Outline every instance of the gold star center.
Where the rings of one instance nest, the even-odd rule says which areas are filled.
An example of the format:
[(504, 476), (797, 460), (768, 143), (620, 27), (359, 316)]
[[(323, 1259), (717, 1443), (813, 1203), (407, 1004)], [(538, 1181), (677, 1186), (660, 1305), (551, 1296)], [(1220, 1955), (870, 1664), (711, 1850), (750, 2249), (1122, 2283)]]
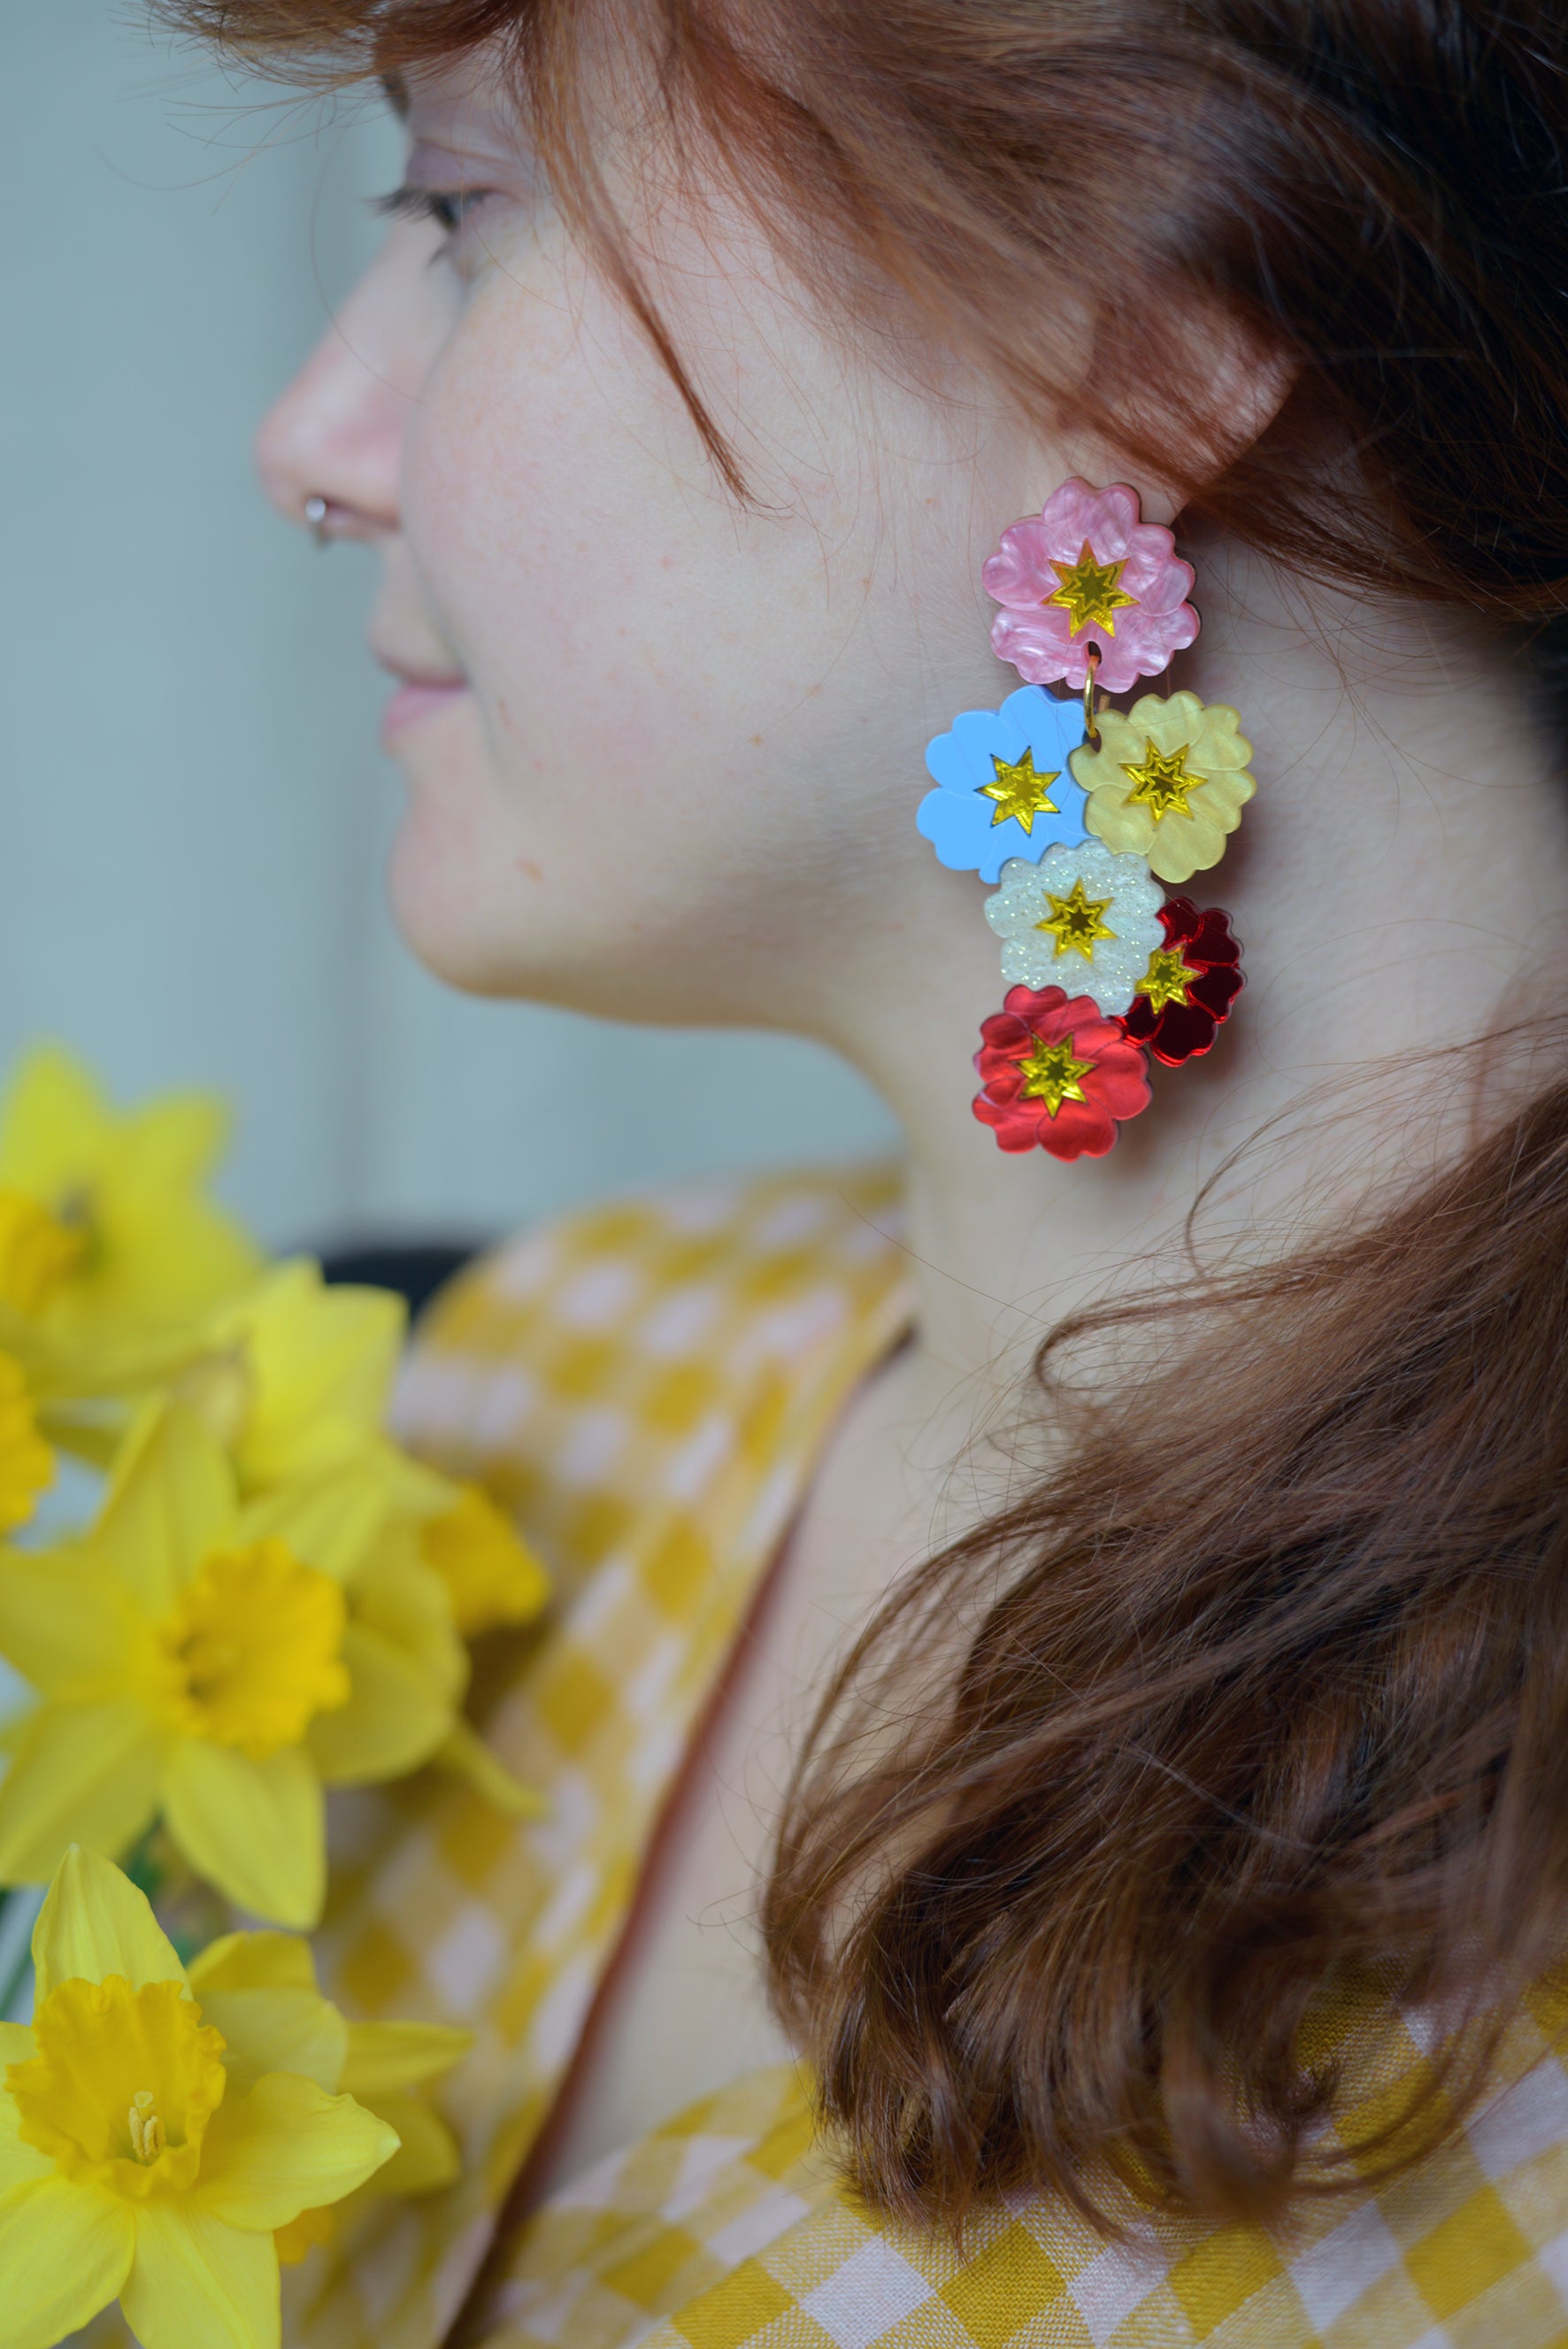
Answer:
[(1139, 598), (1120, 589), (1118, 585), (1126, 559), (1100, 564), (1088, 541), (1084, 540), (1078, 562), (1069, 565), (1052, 558), (1051, 565), (1061, 584), (1043, 603), (1062, 607), (1068, 611), (1072, 636), (1090, 623), (1102, 626), (1109, 636), (1115, 636), (1114, 613), (1119, 609), (1136, 604)]
[(1138, 983), (1135, 993), (1149, 999), (1152, 1009), (1160, 1014), (1171, 1003), (1186, 1004), (1189, 1000), (1188, 985), (1196, 975), (1185, 963), (1178, 948), (1163, 948), (1151, 952), (1146, 976)]
[(1043, 1102), (1050, 1117), (1057, 1117), (1064, 1100), (1085, 1101), (1081, 1080), (1093, 1070), (1094, 1062), (1075, 1058), (1069, 1039), (1047, 1045), (1037, 1038), (1026, 1059), (1019, 1062), (1023, 1096)]
[(1060, 770), (1038, 775), (1034, 767), (1032, 748), (1026, 748), (1019, 762), (1008, 763), (992, 754), (995, 781), (977, 787), (980, 792), (996, 803), (992, 821), (992, 828), (1011, 818), (1018, 822), (1027, 835), (1032, 833), (1032, 823), (1036, 813), (1060, 812), (1048, 794), (1048, 786), (1059, 779)]
[(1169, 753), (1162, 752), (1147, 737), (1145, 761), (1140, 766), (1123, 762), (1123, 771), (1134, 783), (1128, 801), (1146, 804), (1157, 822), (1172, 813), (1190, 818), (1189, 794), (1204, 784), (1208, 778), (1186, 770), (1187, 745)]
[(1050, 915), (1035, 925), (1035, 928), (1054, 937), (1056, 958), (1073, 948), (1092, 963), (1095, 942), (1118, 936), (1102, 919), (1112, 899), (1095, 901), (1088, 898), (1081, 877), (1076, 880), (1070, 893), (1063, 897), (1046, 891)]

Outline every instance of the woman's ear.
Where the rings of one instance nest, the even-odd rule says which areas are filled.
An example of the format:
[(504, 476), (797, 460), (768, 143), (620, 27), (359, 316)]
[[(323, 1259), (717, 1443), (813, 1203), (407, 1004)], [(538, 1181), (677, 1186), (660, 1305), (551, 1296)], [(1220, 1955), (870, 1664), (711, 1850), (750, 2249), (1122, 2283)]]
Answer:
[[(1170, 526), (1192, 499), (1264, 436), (1287, 401), (1301, 372), (1299, 359), (1216, 304), (1205, 303), (1150, 326), (1141, 346), (1140, 370), (1120, 381), (1088, 378), (1077, 395), (1078, 420), (1039, 450), (1039, 460), (1058, 480), (1072, 472), (1097, 484), (1125, 479), (1139, 490), (1142, 519)], [(1101, 347), (1125, 347), (1127, 328), (1119, 323), (1114, 335), (1106, 330)], [(1139, 451), (1181, 452), (1179, 470), (1165, 453), (1150, 461)]]

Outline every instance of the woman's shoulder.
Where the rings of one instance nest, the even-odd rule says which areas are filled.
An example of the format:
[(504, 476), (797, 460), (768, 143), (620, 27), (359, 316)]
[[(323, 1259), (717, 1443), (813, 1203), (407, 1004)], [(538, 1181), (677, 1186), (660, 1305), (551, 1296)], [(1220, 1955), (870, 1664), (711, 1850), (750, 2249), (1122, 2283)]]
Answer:
[(880, 1285), (896, 1253), (900, 1170), (882, 1163), (736, 1176), (614, 1199), (545, 1217), (471, 1262), (435, 1297), (421, 1323), (415, 1360), (495, 1342), (537, 1324), (635, 1339), (650, 1309), (677, 1294), (692, 1300), (679, 1328), (696, 1336), (717, 1312), (790, 1295), (805, 1281), (834, 1280), (851, 1288)]
[[(1127, 2233), (1111, 2240), (1057, 2198), (1020, 2195), (977, 2208), (959, 2233), (908, 2226), (867, 2206), (814, 2132), (809, 2082), (796, 2066), (755, 2075), (694, 2106), (533, 2214), (503, 2261), (482, 2349), (772, 2349), (789, 2341), (841, 2349), (999, 2349), (1004, 2343), (1050, 2342), (1067, 2349), (1559, 2349), (1568, 2333), (1568, 2080), (1557, 2060), (1566, 2002), (1556, 1983), (1526, 2000), (1500, 2059), (1495, 2095), (1441, 2149), (1390, 2181), (1370, 2161), (1362, 2184), (1299, 2207), (1287, 2226), (1210, 2225), (1198, 2219), (1131, 2213)], [(1353, 2090), (1338, 2126), (1351, 2138), (1384, 2133), (1439, 2043), (1414, 2022), (1381, 2036), (1379, 2059)]]
[[(451, 1474), (480, 1481), (537, 1536), (590, 1498), (599, 1506), (676, 1477), (696, 1487), (742, 1442), (765, 1454), (787, 1418), (836, 1397), (895, 1340), (909, 1310), (899, 1232), (899, 1170), (883, 1164), (727, 1178), (593, 1206), (543, 1220), (470, 1264), (438, 1295), (421, 1319), (400, 1382), (395, 1417), (404, 1441)], [(596, 1549), (562, 1527), (568, 1553)]]

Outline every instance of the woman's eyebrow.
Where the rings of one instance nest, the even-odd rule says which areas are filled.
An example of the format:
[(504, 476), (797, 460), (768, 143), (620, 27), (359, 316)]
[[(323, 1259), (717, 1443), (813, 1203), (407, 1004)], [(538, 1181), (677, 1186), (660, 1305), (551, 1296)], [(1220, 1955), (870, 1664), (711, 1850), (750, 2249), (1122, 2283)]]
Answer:
[(388, 104), (399, 119), (407, 119), (409, 107), (408, 92), (406, 78), (400, 72), (394, 70), (382, 74), (380, 80)]

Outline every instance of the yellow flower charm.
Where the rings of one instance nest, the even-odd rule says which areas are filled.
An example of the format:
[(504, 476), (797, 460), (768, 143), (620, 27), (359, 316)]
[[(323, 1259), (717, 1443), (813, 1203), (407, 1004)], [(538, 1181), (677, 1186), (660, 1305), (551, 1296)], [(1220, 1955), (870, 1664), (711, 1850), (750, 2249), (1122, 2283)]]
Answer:
[(1227, 705), (1206, 705), (1185, 690), (1168, 698), (1145, 695), (1126, 713), (1107, 709), (1099, 716), (1099, 747), (1085, 744), (1070, 753), (1070, 771), (1088, 796), (1083, 818), (1088, 829), (1114, 853), (1141, 855), (1161, 880), (1178, 885), (1218, 863), (1256, 783), (1247, 770), (1252, 746), (1239, 732), (1239, 714)]
[(112, 1109), (85, 1069), (61, 1050), (45, 1047), (24, 1060), (0, 1108), (0, 1304), (43, 1323), (54, 1336), (74, 1342), (197, 1317), (258, 1276), (260, 1258), (242, 1230), (205, 1196), (206, 1182), (225, 1139), (227, 1120), (220, 1102), (201, 1094), (172, 1096), (124, 1114)]
[(242, 1504), (230, 1464), (204, 1424), (176, 1405), (150, 1413), (127, 1447), (97, 1525), (76, 1543), (52, 1551), (0, 1553), (0, 1651), (43, 1698), (13, 1734), (13, 1762), (0, 1787), (0, 1881), (46, 1879), (70, 1841), (119, 1854), (161, 1815), (169, 1837), (195, 1872), (243, 1909), (304, 1929), (317, 1921), (324, 1891), (323, 1786), (400, 1777), (471, 1733), (457, 1718), (469, 1669), (442, 1581), (418, 1556), (417, 1527), (388, 1526), (382, 1483), (350, 1471)]
[(0, 2296), (7, 2349), (49, 2349), (115, 2301), (144, 2349), (276, 2349), (280, 2335), (277, 2230), (356, 2190), (397, 2151), (397, 2133), (347, 2095), (323, 2089), (311, 2062), (331, 2034), (289, 2032), (279, 2015), (230, 2005), (220, 2022), (159, 1927), (145, 1899), (108, 1861), (72, 1847), (58, 1867), (33, 1936), (36, 1999), (33, 2025), (0, 2024)]

